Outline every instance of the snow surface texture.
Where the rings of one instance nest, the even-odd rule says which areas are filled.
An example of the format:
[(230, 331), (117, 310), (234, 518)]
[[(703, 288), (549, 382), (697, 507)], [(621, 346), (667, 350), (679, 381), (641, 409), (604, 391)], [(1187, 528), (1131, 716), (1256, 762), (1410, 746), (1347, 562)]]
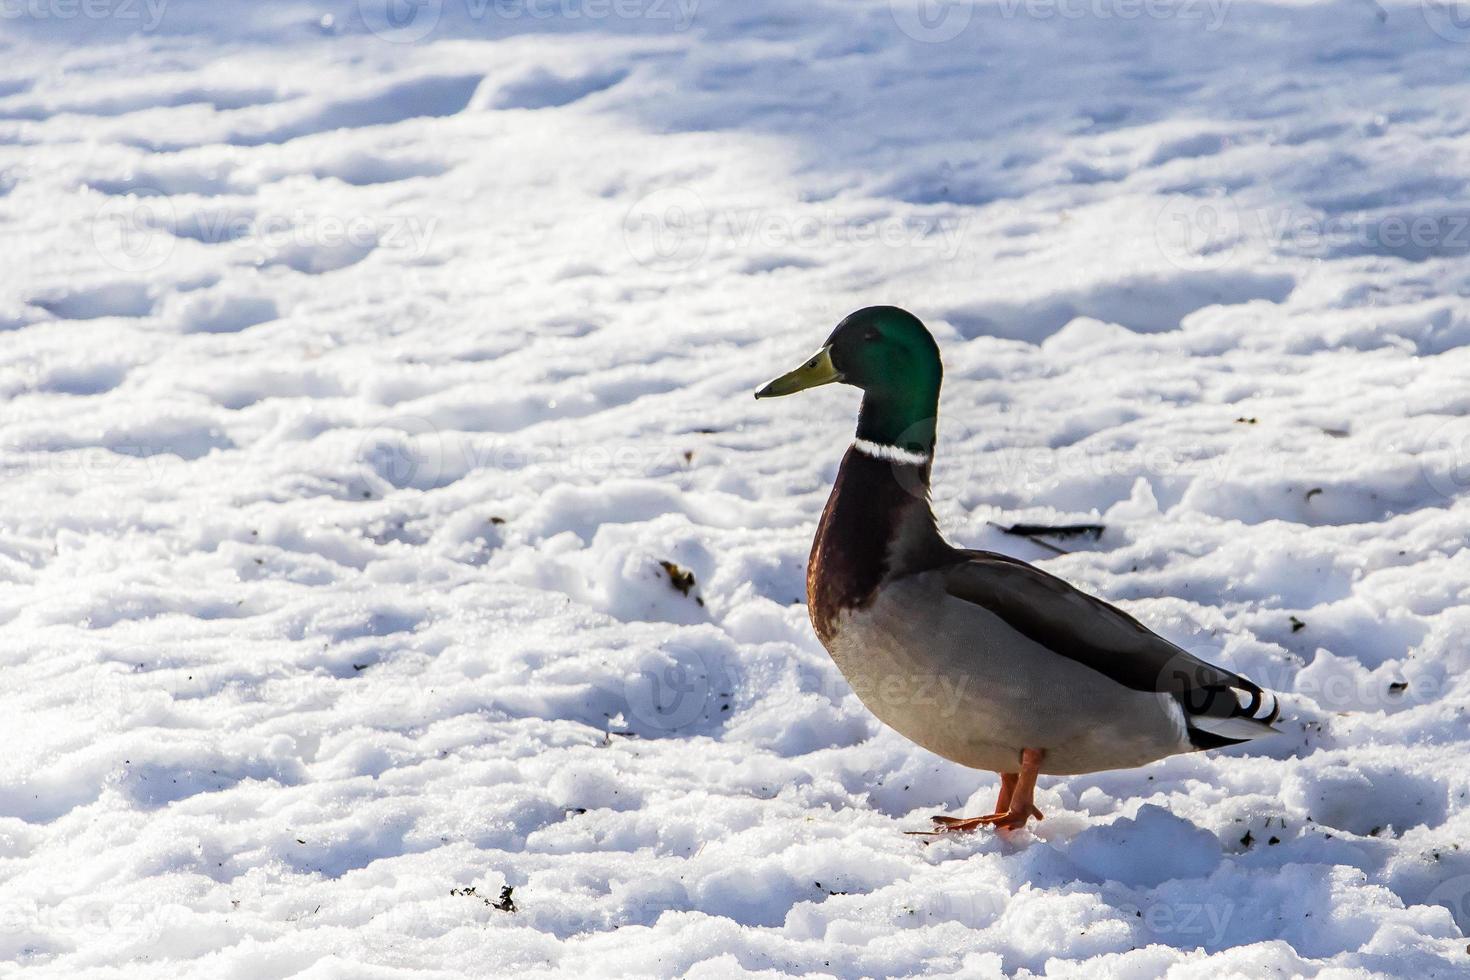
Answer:
[[(0, 17), (0, 488), (0, 958), (41, 975), (248, 978), (895, 975), (1111, 977), (1470, 976), (1470, 608), (1470, 87), (1464, 9), (1434, 4), (1006, 0), (985, 6), (648, 0), (406, 4), (17, 0)], [(919, 751), (869, 717), (812, 636), (802, 601), (805, 552), (855, 413), (850, 388), (757, 404), (755, 386), (800, 361), (846, 312), (879, 301), (912, 307), (937, 331), (948, 365), (934, 496), (954, 540), (1024, 556), (1127, 608), (1169, 637), (1284, 692), (1285, 734), (1244, 748), (1040, 784), (1045, 821), (1024, 832), (919, 844), (929, 814), (988, 812), (998, 781)], [(993, 527), (1018, 521), (1107, 523), (1062, 557)]]

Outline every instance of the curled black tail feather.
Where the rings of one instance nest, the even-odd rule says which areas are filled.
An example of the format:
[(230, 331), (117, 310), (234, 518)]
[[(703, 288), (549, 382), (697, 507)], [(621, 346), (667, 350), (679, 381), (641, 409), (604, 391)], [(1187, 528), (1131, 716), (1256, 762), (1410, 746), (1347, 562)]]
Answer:
[(1192, 745), (1202, 750), (1242, 743), (1275, 732), (1272, 726), (1280, 714), (1280, 702), (1276, 695), (1243, 678), (1238, 678), (1238, 683), (1229, 685), (1213, 684), (1188, 690), (1176, 695), (1184, 711), (1188, 736)]

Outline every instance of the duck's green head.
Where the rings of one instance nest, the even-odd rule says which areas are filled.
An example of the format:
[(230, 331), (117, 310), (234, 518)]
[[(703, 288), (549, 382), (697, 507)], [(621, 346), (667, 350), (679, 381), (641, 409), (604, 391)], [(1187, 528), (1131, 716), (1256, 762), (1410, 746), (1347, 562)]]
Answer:
[(937, 343), (919, 319), (898, 307), (878, 306), (857, 311), (840, 322), (823, 347), (800, 367), (774, 380), (755, 393), (757, 398), (778, 397), (836, 381), (861, 388), (865, 392), (857, 436), (877, 443), (926, 452), (932, 451), (942, 370)]

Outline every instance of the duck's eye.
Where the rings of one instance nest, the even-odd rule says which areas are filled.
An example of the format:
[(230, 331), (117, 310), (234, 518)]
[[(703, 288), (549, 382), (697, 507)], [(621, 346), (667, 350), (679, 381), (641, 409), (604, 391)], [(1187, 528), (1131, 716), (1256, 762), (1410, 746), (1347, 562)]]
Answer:
[(869, 328), (862, 337), (865, 342), (873, 342), (879, 339), (879, 331), (875, 328)]

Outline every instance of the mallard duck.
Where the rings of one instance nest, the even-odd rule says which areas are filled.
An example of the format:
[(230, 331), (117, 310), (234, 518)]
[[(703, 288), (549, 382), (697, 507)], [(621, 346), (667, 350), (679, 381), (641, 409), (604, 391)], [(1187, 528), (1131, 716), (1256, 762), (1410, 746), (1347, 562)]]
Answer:
[(1023, 561), (996, 553), (955, 548), (941, 537), (928, 497), (943, 367), (937, 344), (920, 319), (897, 307), (872, 307), (849, 315), (807, 362), (756, 391), (757, 399), (781, 396), (838, 381), (864, 391), (854, 440), (844, 457), (815, 535), (807, 575), (808, 607), (815, 633), (868, 709), (908, 739), (947, 759), (1001, 776), (995, 812), (974, 818), (936, 817), (930, 835), (971, 831), (987, 825), (1013, 830), (1042, 815), (1033, 802), (1039, 774), (1065, 775), (1140, 766), (1168, 756), (1236, 744), (1270, 734), (1279, 712), (1278, 698), (1236, 673), (1211, 665), (1164, 639), (1122, 611)]

